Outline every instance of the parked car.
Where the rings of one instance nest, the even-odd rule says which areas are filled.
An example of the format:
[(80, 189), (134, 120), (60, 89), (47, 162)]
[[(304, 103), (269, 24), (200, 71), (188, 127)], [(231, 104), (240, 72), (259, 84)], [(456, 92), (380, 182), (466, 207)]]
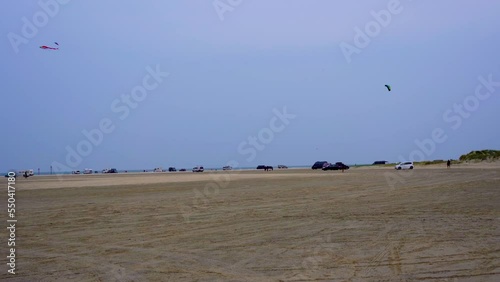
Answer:
[(289, 168), (285, 165), (278, 165), (278, 169), (287, 169)]
[(223, 168), (224, 172), (226, 170), (232, 170), (232, 167), (230, 166), (224, 166)]
[(409, 169), (413, 169), (414, 167), (414, 166), (413, 162), (409, 161), (407, 162), (402, 162), (398, 163), (395, 167), (396, 170), (399, 170), (404, 169), (402, 170)]
[(349, 168), (350, 167), (346, 165), (341, 162), (337, 162), (334, 164), (330, 164), (322, 168), (322, 170), (326, 171), (327, 170), (348, 170)]
[(72, 174), (80, 174), (80, 171), (79, 170), (76, 170), (72, 171)]
[(177, 171), (175, 167), (169, 167), (168, 170), (169, 172), (173, 172)]
[[(7, 174), (5, 174), (5, 177), (12, 177), (16, 178), (19, 173), (17, 173), (15, 169), (10, 169), (8, 174), (7, 172)], [(9, 176), (9, 174), (10, 173), (13, 174), (14, 174), (13, 176)]]
[(178, 171), (183, 172), (188, 171), (184, 168), (182, 168)]
[(28, 177), (30, 176), (34, 176), (34, 171), (33, 169), (29, 169), (27, 170), (20, 170), (16, 173), (18, 174), (21, 175), (27, 175)]
[(83, 172), (83, 174), (92, 174), (93, 172), (93, 170), (91, 169), (86, 168)]
[(204, 170), (203, 166), (197, 166), (193, 168), (192, 171), (195, 172), (203, 172)]
[(271, 170), (273, 170), (273, 167), (271, 166), (264, 165), (261, 165), (257, 166), (257, 169), (262, 169), (266, 171)]
[(326, 166), (330, 164), (326, 161), (318, 161), (316, 162), (315, 162), (311, 168), (314, 170), (317, 169), (321, 169)]

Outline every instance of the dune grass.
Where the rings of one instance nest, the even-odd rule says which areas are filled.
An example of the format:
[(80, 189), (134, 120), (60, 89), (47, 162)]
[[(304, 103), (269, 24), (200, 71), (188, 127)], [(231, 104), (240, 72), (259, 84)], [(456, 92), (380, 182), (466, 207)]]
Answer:
[(472, 151), (467, 154), (460, 156), (459, 160), (462, 161), (481, 161), (492, 160), (496, 160), (500, 158), (500, 150), (481, 150), (479, 151)]

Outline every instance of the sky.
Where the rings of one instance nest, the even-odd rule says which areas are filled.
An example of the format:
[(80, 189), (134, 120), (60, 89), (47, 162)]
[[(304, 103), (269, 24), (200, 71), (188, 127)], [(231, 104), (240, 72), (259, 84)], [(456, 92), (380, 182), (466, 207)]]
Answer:
[[(403, 0), (349, 1), (308, 0), (124, 1), (95, 1), (42, 0), (38, 1), (7, 1), (0, 13), (1, 85), (3, 133), (0, 142), (0, 172), (12, 169), (33, 169), (62, 171), (113, 168), (120, 170), (175, 166), (179, 168), (205, 167), (273, 165), (311, 165), (316, 161), (344, 162), (350, 164), (364, 164), (379, 160), (388, 161), (454, 159), (473, 150), (500, 149), (500, 111), (500, 32), (500, 1)], [(43, 44), (60, 50), (39, 49)], [(391, 85), (392, 91), (386, 91), (385, 84)]]

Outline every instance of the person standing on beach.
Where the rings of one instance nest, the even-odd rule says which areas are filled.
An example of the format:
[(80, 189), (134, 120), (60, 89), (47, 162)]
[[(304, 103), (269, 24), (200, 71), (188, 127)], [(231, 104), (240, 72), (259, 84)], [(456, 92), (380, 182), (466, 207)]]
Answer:
[(449, 159), (447, 162), (447, 168), (450, 168), (451, 164), (451, 162)]

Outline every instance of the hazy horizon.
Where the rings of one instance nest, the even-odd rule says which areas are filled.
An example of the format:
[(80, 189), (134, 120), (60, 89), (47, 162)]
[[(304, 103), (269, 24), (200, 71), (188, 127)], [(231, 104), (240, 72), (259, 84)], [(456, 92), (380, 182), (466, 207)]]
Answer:
[[(473, 150), (500, 149), (500, 132), (497, 124), (500, 117), (500, 63), (497, 58), (500, 47), (500, 2), (488, 1), (465, 2), (441, 1), (370, 1), (352, 3), (348, 1), (213, 1), (199, 2), (171, 1), (117, 2), (44, 0), (38, 1), (7, 2), (1, 13), (3, 108), (0, 114), (4, 123), (1, 145), (0, 172), (13, 168), (49, 171), (52, 164), (64, 171), (114, 167), (120, 170), (176, 167), (189, 169), (197, 165), (208, 167), (274, 165), (309, 165), (322, 160), (352, 164), (367, 164), (378, 161), (454, 159)], [(43, 44), (60, 50), (39, 49)], [(386, 91), (385, 84), (391, 85), (392, 91)]]

